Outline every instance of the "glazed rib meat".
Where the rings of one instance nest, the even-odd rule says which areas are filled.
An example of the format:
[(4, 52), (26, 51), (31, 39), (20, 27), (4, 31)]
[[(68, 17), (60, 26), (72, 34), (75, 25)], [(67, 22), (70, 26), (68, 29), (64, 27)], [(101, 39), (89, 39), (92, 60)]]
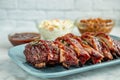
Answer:
[(47, 64), (52, 65), (59, 63), (59, 59), (60, 57), (59, 56), (60, 52), (60, 48), (59, 50), (58, 45), (51, 41), (47, 41), (47, 46), (48, 44), (49, 51), (47, 59), (48, 60)]
[(104, 41), (99, 40), (101, 47), (101, 51), (103, 52), (104, 56), (104, 60), (112, 60), (113, 58), (113, 57), (109, 49), (105, 43)]
[(114, 40), (113, 41), (115, 45), (118, 50), (118, 56), (120, 56), (120, 41)]
[(96, 37), (92, 34), (88, 33), (84, 33), (81, 37), (81, 39), (85, 41), (93, 48), (98, 51), (102, 54), (103, 54), (101, 50), (101, 46), (99, 42)]
[(79, 61), (74, 50), (73, 50), (69, 47), (64, 46), (63, 44), (57, 41), (54, 42), (57, 44), (58, 44), (60, 51), (60, 63), (62, 63), (62, 64), (65, 68), (69, 68), (71, 66), (78, 66), (79, 65)]
[(24, 54), (25, 54), (27, 62), (31, 64), (37, 68), (41, 68), (46, 66), (47, 61), (47, 57), (50, 52), (50, 51), (46, 43), (46, 41), (39, 40), (41, 41), (37, 42), (36, 42), (28, 44), (25, 46)]
[(103, 55), (105, 60), (109, 60), (113, 59), (112, 54), (111, 55), (110, 51), (105, 44), (106, 43), (100, 40), (96, 37), (94, 35), (96, 34), (84, 33), (81, 37), (81, 39), (85, 41), (93, 48)]
[(113, 40), (109, 35), (102, 33), (96, 33), (98, 34), (92, 33), (85, 33), (80, 36), (77, 36), (71, 33), (70, 33), (63, 36), (56, 38), (55, 41), (50, 41), (40, 40), (34, 41), (30, 43), (26, 44), (24, 52), (25, 58), (26, 56), (26, 61), (30, 64), (37, 68), (42, 68), (47, 66), (48, 65), (54, 65), (59, 64), (66, 68), (68, 68), (72, 66), (78, 67), (80, 65), (85, 65), (90, 61), (92, 61), (93, 64), (99, 63), (103, 61), (111, 60), (115, 58), (114, 56), (120, 56), (120, 41)]
[(104, 56), (98, 52), (98, 51), (91, 47), (89, 46), (91, 45), (87, 44), (87, 42), (81, 40), (80, 36), (79, 39), (79, 41), (86, 51), (90, 54), (92, 61), (94, 64), (102, 62), (100, 61), (104, 59), (103, 58)]
[(61, 42), (62, 44), (73, 49), (76, 53), (77, 57), (82, 65), (84, 65), (86, 62), (87, 61), (90, 59), (90, 56), (87, 51), (85, 51), (79, 42), (74, 38), (75, 36), (71, 34), (66, 34), (66, 35), (58, 38), (55, 40)]
[(105, 42), (105, 43), (111, 52), (114, 56), (118, 55), (119, 56), (120, 55), (118, 50), (116, 46), (115, 47), (115, 43), (114, 43), (112, 38), (106, 34), (102, 33), (98, 33), (97, 35), (96, 33), (96, 37), (98, 37), (101, 41)]

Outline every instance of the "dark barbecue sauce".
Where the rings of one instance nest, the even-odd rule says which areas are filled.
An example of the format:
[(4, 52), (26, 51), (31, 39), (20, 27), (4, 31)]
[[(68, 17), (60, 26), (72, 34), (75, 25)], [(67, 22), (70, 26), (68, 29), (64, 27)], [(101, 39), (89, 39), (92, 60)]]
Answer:
[(10, 35), (8, 36), (9, 40), (14, 46), (22, 44), (28, 43), (37, 39), (40, 39), (40, 34), (38, 33), (28, 32), (30, 33), (26, 32), (24, 33), (16, 33), (12, 35)]

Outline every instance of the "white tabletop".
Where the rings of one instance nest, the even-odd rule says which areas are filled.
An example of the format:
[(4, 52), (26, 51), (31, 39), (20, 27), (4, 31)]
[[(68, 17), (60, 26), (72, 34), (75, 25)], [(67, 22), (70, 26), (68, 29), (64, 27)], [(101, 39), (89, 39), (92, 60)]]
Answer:
[[(9, 28), (5, 27), (7, 28), (1, 28), (0, 35), (0, 80), (44, 80), (39, 78), (38, 78), (31, 75), (30, 75), (24, 71), (12, 61), (11, 60), (8, 55), (8, 50), (11, 46), (12, 48), (12, 46), (9, 42), (7, 38), (8, 34), (8, 33), (13, 32), (14, 29), (15, 31), (15, 28)], [(89, 71), (85, 72), (84, 72), (77, 74), (72, 75), (58, 78), (52, 79), (49, 80), (120, 80), (120, 64), (117, 65), (113, 65), (108, 67), (105, 67)], [(114, 28), (111, 33), (113, 35), (119, 36), (120, 38), (120, 27), (114, 27)], [(24, 26), (23, 28), (20, 28), (19, 31), (23, 31), (24, 30), (29, 31), (29, 30), (27, 27), (26, 30)], [(80, 33), (76, 30), (78, 29), (74, 29), (75, 34), (76, 34)], [(30, 28), (30, 30), (37, 31), (35, 28)]]

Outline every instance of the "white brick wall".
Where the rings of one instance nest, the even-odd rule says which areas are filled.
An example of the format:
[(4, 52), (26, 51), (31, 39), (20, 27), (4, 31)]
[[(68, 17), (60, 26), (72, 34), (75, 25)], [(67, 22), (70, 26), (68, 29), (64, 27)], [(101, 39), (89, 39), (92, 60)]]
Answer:
[(9, 10), (7, 11), (8, 15), (8, 19), (22, 20), (31, 20), (44, 19), (46, 17), (46, 13), (44, 11), (32, 10)]
[(99, 10), (120, 10), (120, 5), (119, 7), (120, 3), (120, 0), (94, 0), (93, 4), (94, 8), (94, 9)]
[(28, 27), (33, 27), (37, 25), (35, 24), (41, 21), (41, 20), (48, 19), (60, 18), (61, 19), (72, 19), (74, 20), (79, 17), (80, 19), (88, 17), (104, 17), (111, 18), (115, 20), (117, 24), (120, 24), (119, 21), (120, 23), (120, 0), (0, 0), (0, 27), (7, 26), (7, 25), (11, 27), (21, 27), (19, 26)]
[(64, 19), (65, 15), (64, 16), (64, 11), (48, 11), (46, 12), (47, 14), (46, 13), (47, 19), (55, 18), (59, 18), (62, 19), (60, 18)]
[(39, 9), (52, 10), (70, 10), (74, 8), (74, 0), (37, 0), (37, 8)]
[(90, 0), (75, 0), (75, 6), (74, 4), (75, 8), (76, 9), (82, 11), (91, 11), (92, 9), (92, 2), (94, 1)]
[(18, 9), (34, 9), (32, 10), (36, 9), (36, 0), (19, 0), (17, 1), (18, 3), (17, 7), (18, 5)]
[(16, 9), (17, 7), (17, 0), (0, 0), (0, 8), (3, 9)]
[(7, 19), (7, 14), (6, 10), (0, 10), (0, 19)]

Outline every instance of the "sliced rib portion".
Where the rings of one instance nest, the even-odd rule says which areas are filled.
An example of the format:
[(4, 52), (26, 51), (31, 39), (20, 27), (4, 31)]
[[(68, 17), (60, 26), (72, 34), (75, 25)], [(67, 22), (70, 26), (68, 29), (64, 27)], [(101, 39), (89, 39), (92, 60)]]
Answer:
[(84, 33), (81, 37), (81, 39), (85, 41), (93, 48), (99, 52), (103, 55), (105, 60), (109, 60), (113, 59), (112, 55), (107, 47), (104, 42), (100, 40), (96, 37), (94, 35), (96, 34), (92, 35), (94, 34)]
[(113, 41), (119, 52), (118, 51), (118, 56), (120, 56), (120, 41), (114, 40)]
[(102, 47), (101, 48), (101, 49), (104, 54), (104, 60), (112, 60), (113, 58), (113, 57), (108, 47), (105, 43), (104, 41), (100, 40), (99, 41)]
[(60, 52), (60, 48), (59, 50), (58, 45), (51, 41), (46, 41), (49, 49), (50, 51), (48, 54), (47, 60), (48, 60), (47, 64), (52, 65), (59, 63), (59, 59), (60, 55), (59, 57)]
[(79, 61), (76, 54), (73, 49), (72, 49), (69, 47), (65, 46), (61, 43), (57, 41), (55, 41), (55, 44), (58, 44), (58, 46), (60, 50), (60, 63), (62, 63), (62, 64), (65, 68), (69, 68), (71, 66), (78, 66), (79, 65)]
[(46, 41), (43, 41), (42, 40), (32, 43), (27, 44), (25, 47), (24, 53), (26, 57), (27, 62), (31, 64), (37, 68), (40, 68), (45, 67), (48, 60), (47, 61), (47, 57), (50, 52), (50, 51), (46, 43)]
[(99, 42), (95, 36), (91, 34), (87, 33), (83, 33), (85, 34), (82, 34), (81, 39), (85, 41), (93, 48), (98, 51), (102, 54), (103, 54), (101, 51), (101, 46)]
[(82, 65), (84, 65), (86, 62), (87, 61), (90, 59), (90, 56), (87, 51), (85, 51), (79, 42), (75, 39), (74, 38), (73, 36), (75, 35), (67, 34), (64, 36), (60, 37), (55, 40), (58, 41), (65, 45), (66, 46), (71, 48), (76, 52), (77, 56), (77, 57)]
[(86, 41), (81, 40), (80, 36), (77, 40), (79, 40), (79, 42), (83, 47), (90, 55), (93, 63), (95, 64), (101, 62), (102, 59), (103, 61), (104, 56), (101, 54), (96, 50), (91, 47), (90, 46)]
[(101, 40), (105, 42), (105, 43), (108, 47), (112, 54), (112, 55), (117, 56), (115, 55), (119, 55), (119, 52), (113, 41), (113, 39), (108, 35), (103, 33), (100, 33), (96, 34), (96, 36), (97, 37)]
[(117, 58), (120, 57), (120, 41), (113, 40), (109, 35), (102, 33), (96, 33), (98, 34), (92, 33), (87, 33), (89, 32), (82, 34), (81, 36), (77, 36), (73, 34), (70, 33), (63, 36), (59, 37), (54, 41), (51, 41), (39, 40), (26, 44), (24, 52), (25, 58), (26, 56), (26, 61), (32, 65), (37, 68), (42, 68), (46, 66), (51, 65), (62, 64), (63, 67), (68, 68), (72, 66), (76, 67), (80, 65), (84, 65), (90, 62), (94, 64), (99, 63), (103, 61), (112, 60), (113, 58)]

